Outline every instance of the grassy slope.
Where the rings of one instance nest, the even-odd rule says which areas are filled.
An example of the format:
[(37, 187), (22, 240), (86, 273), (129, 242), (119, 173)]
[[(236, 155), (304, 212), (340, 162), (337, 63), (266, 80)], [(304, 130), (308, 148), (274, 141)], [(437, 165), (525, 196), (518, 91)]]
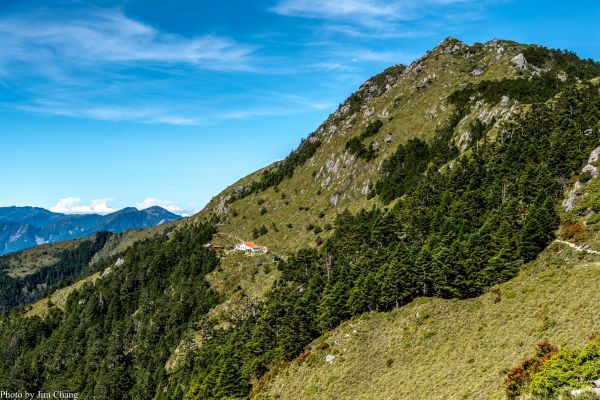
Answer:
[[(19, 278), (33, 273), (40, 269), (54, 265), (59, 259), (60, 253), (65, 250), (73, 249), (86, 238), (46, 244), (7, 255), (2, 256), (10, 267), (7, 271), (10, 277)], [(133, 229), (111, 236), (103, 248), (95, 254), (90, 263), (90, 268), (102, 260), (115, 256), (137, 242), (162, 233), (166, 230), (184, 223), (188, 219), (182, 219), (154, 227), (142, 229)], [(94, 283), (101, 273), (94, 273), (56, 291), (49, 296), (34, 303), (24, 309), (26, 316), (35, 315), (43, 317), (48, 313), (48, 300), (59, 308), (63, 307), (69, 294), (74, 290), (78, 289), (88, 282)]]
[[(506, 371), (531, 354), (537, 342), (544, 338), (568, 348), (580, 347), (594, 334), (600, 332), (600, 316), (596, 307), (600, 302), (600, 255), (576, 250), (564, 244), (554, 242), (533, 262), (525, 266), (517, 277), (494, 288), (479, 298), (464, 300), (447, 300), (432, 298), (422, 298), (389, 313), (369, 313), (347, 322), (312, 343), (301, 357), (279, 371), (274, 371), (256, 398), (389, 399), (473, 399), (504, 398), (502, 386)], [(590, 250), (600, 251), (600, 179), (595, 178), (582, 184), (571, 211), (561, 213), (562, 225), (558, 233), (560, 238)], [(325, 360), (326, 354), (336, 357), (330, 365)], [(591, 164), (598, 167), (600, 160)]]
[[(514, 279), (498, 286), (499, 293), (492, 291), (478, 298), (460, 301), (424, 298), (388, 313), (370, 313), (345, 323), (309, 346), (309, 354), (302, 362), (294, 361), (270, 382), (269, 390), (257, 397), (285, 399), (290, 398), (341, 399), (467, 399), (502, 398), (503, 371), (512, 367), (531, 352), (537, 342), (544, 338), (568, 347), (581, 346), (595, 332), (600, 331), (600, 317), (596, 307), (600, 302), (600, 256), (578, 254), (564, 245), (553, 244), (534, 262), (529, 265)], [(324, 361), (328, 353), (337, 356), (331, 365)]]
[(124, 232), (112, 235), (105, 245), (94, 257), (91, 262), (93, 264), (105, 258), (114, 256), (128, 248), (136, 242), (161, 234), (167, 230), (180, 225), (186, 223), (187, 219), (182, 219), (152, 227), (141, 229), (131, 229)]
[(5, 271), (11, 278), (20, 278), (32, 274), (41, 269), (56, 264), (59, 260), (59, 254), (63, 251), (76, 248), (85, 238), (83, 239), (45, 244), (18, 252), (5, 255), (1, 257), (8, 267)]
[[(456, 43), (451, 40), (440, 44), (437, 48), (412, 64), (410, 68), (420, 64), (424, 67), (420, 72), (409, 72), (404, 74), (380, 96), (372, 98), (358, 113), (340, 119), (330, 116), (317, 131), (316, 135), (323, 143), (311, 159), (295, 171), (293, 177), (282, 182), (277, 191), (272, 188), (236, 201), (223, 209), (223, 200), (237, 188), (260, 178), (260, 170), (234, 183), (217, 196), (190, 221), (206, 221), (216, 214), (222, 218), (213, 242), (223, 245), (233, 245), (242, 240), (252, 240), (252, 229), (265, 225), (270, 231), (254, 241), (269, 248), (271, 252), (283, 256), (307, 246), (315, 246), (316, 234), (306, 229), (307, 225), (314, 224), (322, 228), (327, 224), (333, 224), (338, 213), (347, 208), (353, 212), (376, 205), (382, 206), (378, 198), (368, 199), (362, 190), (366, 182), (373, 184), (377, 181), (380, 163), (395, 151), (398, 145), (416, 137), (427, 139), (433, 136), (437, 127), (445, 123), (451, 111), (443, 99), (461, 84), (487, 79), (497, 79), (520, 74), (510, 60), (523, 50), (524, 46), (509, 42), (491, 42), (483, 46), (482, 58), (474, 59), (449, 50)], [(210, 313), (216, 320), (215, 327), (226, 327), (237, 318), (246, 305), (263, 299), (277, 277), (277, 271), (273, 268), (257, 267), (257, 258), (222, 254), (220, 268), (206, 277), (214, 288), (225, 300)], [(374, 141), (380, 144), (378, 157), (370, 162), (352, 157), (345, 150), (345, 143), (349, 138), (360, 135), (378, 115), (385, 124), (376, 135), (364, 141), (365, 145)], [(196, 332), (188, 332), (168, 364), (168, 370), (176, 366), (176, 362), (199, 345)], [(486, 118), (485, 112), (508, 113), (514, 111), (509, 105), (502, 109), (485, 108), (480, 118)], [(325, 166), (328, 161), (340, 164), (336, 171), (328, 172)], [(334, 194), (339, 194), (339, 201), (335, 206), (330, 201)], [(474, 69), (483, 69), (483, 74), (476, 77), (471, 74)], [(392, 143), (386, 144), (383, 139), (387, 135), (392, 135)], [(322, 238), (328, 237), (329, 232), (324, 231), (319, 234)], [(268, 210), (266, 214), (259, 213), (262, 206)], [(271, 262), (266, 258), (261, 263), (267, 265)], [(466, 125), (471, 114), (459, 127)], [(430, 83), (419, 88), (425, 80)], [(369, 80), (360, 90), (369, 86)], [(330, 131), (330, 126), (335, 126), (335, 131)], [(321, 211), (325, 217), (318, 217)]]
[[(397, 149), (397, 145), (415, 137), (432, 138), (436, 128), (446, 121), (450, 110), (444, 99), (453, 90), (465, 83), (517, 75), (517, 71), (510, 61), (524, 46), (502, 41), (503, 52), (499, 53), (494, 44), (485, 45), (482, 58), (476, 61), (461, 54), (448, 54), (448, 47), (443, 43), (412, 66), (422, 63), (423, 69), (419, 72), (407, 72), (379, 96), (369, 101), (357, 114), (347, 115), (340, 119), (330, 116), (316, 132), (316, 137), (322, 141), (322, 145), (311, 159), (295, 171), (294, 176), (280, 184), (278, 193), (272, 188), (233, 202), (222, 215), (223, 222), (218, 231), (230, 236), (221, 244), (234, 244), (235, 238), (252, 239), (252, 230), (264, 224), (270, 231), (256, 241), (277, 252), (285, 254), (309, 245), (315, 246), (316, 235), (305, 228), (311, 223), (321, 227), (334, 221), (337, 214), (347, 208), (354, 211), (380, 204), (376, 198), (369, 200), (362, 189), (377, 182), (379, 164)], [(385, 124), (376, 135), (364, 141), (365, 146), (374, 141), (379, 144), (379, 156), (370, 162), (355, 158), (345, 151), (345, 144), (349, 138), (359, 136), (368, 124), (379, 116)], [(260, 170), (235, 183), (214, 198), (196, 218), (207, 219), (219, 209), (219, 204), (239, 186), (243, 186), (260, 176)], [(479, 67), (484, 70), (482, 75), (475, 77), (471, 72)], [(392, 135), (392, 143), (386, 144), (383, 140), (386, 135)], [(332, 204), (331, 199), (336, 194), (340, 196), (336, 205)], [(265, 215), (260, 214), (261, 206), (268, 210)], [(360, 88), (364, 91), (369, 87), (369, 81)], [(328, 161), (336, 167), (327, 169), (326, 165)], [(317, 217), (321, 211), (325, 214), (323, 218)], [(259, 205), (259, 198), (265, 203)], [(310, 207), (308, 211), (299, 208)], [(327, 237), (327, 231), (320, 236)]]
[[(347, 208), (353, 211), (380, 204), (377, 198), (369, 200), (362, 189), (376, 182), (380, 163), (397, 149), (397, 145), (415, 137), (431, 138), (437, 128), (447, 120), (450, 110), (444, 99), (453, 90), (465, 83), (482, 80), (516, 76), (520, 73), (509, 60), (524, 49), (522, 45), (509, 42), (491, 42), (482, 47), (481, 57), (465, 57), (464, 53), (453, 51), (454, 41), (447, 41), (410, 66), (411, 71), (403, 74), (380, 95), (369, 99), (358, 112), (338, 118), (333, 115), (317, 130), (316, 135), (323, 143), (311, 159), (295, 171), (294, 176), (279, 184), (279, 191), (271, 189), (234, 202), (223, 210), (219, 210), (223, 201), (236, 187), (246, 185), (260, 176), (260, 170), (235, 183), (213, 199), (204, 210), (191, 219), (176, 224), (210, 219), (214, 214), (219, 214), (222, 221), (214, 241), (223, 245), (233, 244), (241, 239), (250, 240), (252, 229), (265, 224), (270, 232), (255, 241), (269, 247), (272, 252), (284, 256), (302, 247), (315, 245), (316, 235), (305, 228), (311, 223), (322, 227), (334, 221), (337, 214)], [(234, 319), (245, 303), (262, 300), (277, 276), (277, 270), (268, 267), (271, 257), (245, 257), (234, 254), (222, 256), (220, 268), (207, 277), (211, 284), (224, 298), (224, 302), (212, 311), (218, 326), (226, 326)], [(367, 146), (372, 141), (379, 143), (379, 156), (369, 163), (351, 156), (345, 151), (345, 143), (350, 138), (360, 135), (368, 124), (378, 117), (384, 121), (384, 126), (376, 135), (364, 141)], [(115, 255), (135, 241), (152, 234), (153, 230), (138, 230), (113, 238), (93, 261)], [(195, 341), (194, 332), (189, 332), (177, 351), (180, 356), (200, 344)], [(60, 292), (65, 298), (80, 282)], [(45, 301), (40, 301), (35, 308), (44, 312)], [(387, 135), (392, 135), (392, 143), (386, 144), (383, 139)], [(360, 88), (364, 92), (369, 90), (371, 80)], [(484, 73), (474, 77), (472, 70), (481, 69)], [(262, 216), (258, 211), (264, 206), (268, 212)], [(331, 200), (334, 195), (340, 196), (336, 205)], [(168, 364), (172, 366), (178, 357), (174, 357)], [(323, 231), (319, 236), (326, 238), (328, 233)], [(510, 106), (499, 111), (508, 113)], [(416, 71), (415, 66), (422, 66), (422, 70)], [(308, 206), (310, 210), (299, 210)], [(259, 205), (259, 198), (265, 203)]]
[(32, 304), (24, 309), (25, 313), (24, 316), (38, 316), (44, 319), (49, 310), (49, 305), (53, 305), (63, 310), (69, 295), (73, 290), (81, 289), (86, 283), (94, 283), (101, 275), (100, 271), (83, 279), (81, 279), (71, 285), (65, 287), (57, 290), (49, 296)]

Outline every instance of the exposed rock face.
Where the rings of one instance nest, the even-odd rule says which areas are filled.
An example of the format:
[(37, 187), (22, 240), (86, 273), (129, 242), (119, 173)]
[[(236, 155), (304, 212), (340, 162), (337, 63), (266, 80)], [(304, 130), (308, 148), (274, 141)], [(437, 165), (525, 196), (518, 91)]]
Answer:
[(335, 359), (335, 356), (330, 354), (327, 354), (325, 358), (325, 362), (329, 364), (332, 364)]
[(224, 213), (227, 209), (227, 202), (231, 199), (231, 195), (224, 196), (226, 197), (221, 196), (220, 200), (215, 210), (216, 215), (220, 215)]
[[(583, 167), (582, 172), (589, 172), (595, 179), (598, 175), (598, 169), (592, 164), (597, 161), (600, 156), (600, 146), (592, 151), (588, 160), (588, 163)], [(569, 192), (568, 197), (564, 199), (562, 205), (565, 211), (569, 211), (572, 210), (577, 196), (577, 191), (584, 185), (578, 180), (573, 187)]]
[(388, 134), (384, 137), (384, 143), (389, 144), (392, 142), (392, 136)]
[(457, 39), (450, 37), (446, 37), (433, 51), (438, 51), (442, 54), (454, 54), (460, 51), (466, 47), (464, 43)]
[(589, 157), (587, 165), (582, 169), (582, 172), (588, 172), (593, 176), (591, 177), (596, 178), (598, 175), (598, 168), (593, 165), (598, 159), (600, 155), (600, 147), (597, 147), (597, 148), (593, 150)]
[(334, 206), (336, 206), (339, 199), (339, 194), (336, 194), (330, 197), (330, 204)]
[(116, 267), (120, 266), (124, 264), (124, 259), (123, 259), (119, 257), (116, 261), (115, 264)]
[(417, 74), (425, 67), (423, 63), (418, 60), (414, 62), (406, 69), (405, 69), (403, 73), (406, 74)]
[(346, 103), (343, 104), (335, 111), (334, 116), (336, 118), (340, 118), (344, 116), (349, 112), (350, 108), (350, 104), (346, 102)]
[(573, 187), (569, 192), (568, 197), (563, 200), (562, 205), (565, 211), (569, 211), (573, 209), (575, 198), (576, 200), (577, 191), (582, 187), (581, 182), (577, 181)]
[(600, 156), (600, 147), (598, 147), (592, 151), (588, 160), (588, 165), (596, 162)]
[(598, 173), (598, 171), (596, 167), (592, 165), (588, 164), (582, 170), (582, 172), (589, 172), (594, 178), (597, 177)]
[(368, 179), (364, 184), (361, 190), (361, 193), (364, 195), (368, 195), (370, 191), (370, 182)]
[(557, 75), (557, 77), (561, 82), (565, 82), (567, 79), (568, 78), (566, 74), (565, 73), (561, 73)]
[(521, 69), (525, 69), (528, 67), (528, 63), (523, 54), (521, 52), (510, 61), (518, 68)]

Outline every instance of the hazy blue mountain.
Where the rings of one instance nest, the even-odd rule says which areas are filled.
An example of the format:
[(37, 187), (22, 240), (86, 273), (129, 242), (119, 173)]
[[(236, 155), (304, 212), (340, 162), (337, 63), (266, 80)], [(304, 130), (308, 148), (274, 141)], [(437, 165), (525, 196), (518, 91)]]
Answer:
[(130, 207), (106, 215), (92, 214), (74, 215), (55, 213), (42, 208), (32, 207), (14, 207), (0, 207), (0, 255), (32, 247), (44, 243), (55, 242), (85, 237), (99, 231), (108, 231), (117, 233), (134, 228), (146, 228), (182, 218), (158, 206), (151, 207), (143, 210)]
[(45, 209), (37, 207), (19, 207), (14, 206), (10, 207), (0, 207), (0, 221), (4, 221), (17, 222), (34, 226), (42, 226), (51, 223), (61, 221), (72, 216), (70, 216), (65, 214), (55, 213)]

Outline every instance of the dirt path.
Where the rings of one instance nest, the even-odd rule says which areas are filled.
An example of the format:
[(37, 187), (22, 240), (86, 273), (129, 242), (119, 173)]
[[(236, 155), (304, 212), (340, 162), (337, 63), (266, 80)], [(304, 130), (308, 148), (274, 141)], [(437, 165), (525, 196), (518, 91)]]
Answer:
[(576, 244), (567, 241), (556, 239), (555, 242), (567, 245), (579, 252), (583, 252), (600, 255), (600, 251), (593, 250), (588, 247), (587, 245), (583, 246), (580, 246)]

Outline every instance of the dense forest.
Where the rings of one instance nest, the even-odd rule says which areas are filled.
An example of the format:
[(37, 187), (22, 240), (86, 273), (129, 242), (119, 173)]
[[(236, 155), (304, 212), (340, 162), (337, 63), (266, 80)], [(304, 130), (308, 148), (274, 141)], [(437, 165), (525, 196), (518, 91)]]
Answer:
[[(425, 173), (411, 173), (410, 189), (391, 210), (365, 210), (355, 215), (345, 212), (338, 217), (335, 233), (326, 243), (322, 251), (311, 249), (302, 250), (278, 266), (283, 275), (262, 309), (230, 331), (208, 337), (200, 353), (183, 368), (193, 381), (188, 397), (196, 399), (247, 395), (251, 382), (255, 382), (274, 364), (286, 362), (297, 356), (310, 341), (354, 315), (371, 310), (387, 310), (404, 304), (418, 296), (438, 296), (448, 298), (463, 298), (475, 296), (494, 284), (508, 280), (516, 274), (523, 263), (532, 259), (551, 241), (559, 222), (556, 208), (565, 188), (599, 142), (600, 98), (597, 85), (587, 84), (565, 90), (555, 102), (534, 104), (530, 112), (506, 125), (495, 141), (482, 141), (471, 153), (457, 158), (449, 172), (430, 169)], [(408, 168), (424, 169), (409, 163)]]
[[(388, 207), (364, 210), (355, 214), (345, 211), (338, 216), (333, 235), (320, 247), (303, 249), (277, 264), (281, 275), (264, 303), (250, 306), (244, 317), (228, 328), (215, 330), (207, 312), (221, 301), (204, 277), (219, 265), (216, 254), (203, 247), (215, 231), (213, 224), (189, 225), (159, 237), (139, 242), (120, 255), (126, 262), (98, 282), (71, 293), (64, 311), (52, 307), (48, 319), (4, 317), (0, 337), (0, 387), (16, 390), (67, 390), (81, 393), (82, 398), (117, 399), (173, 399), (244, 398), (261, 383), (269, 369), (298, 357), (310, 341), (355, 315), (372, 310), (388, 311), (422, 295), (466, 299), (514, 276), (522, 264), (532, 259), (553, 240), (559, 221), (557, 204), (600, 141), (600, 93), (597, 83), (577, 83), (573, 77), (550, 88), (535, 79), (486, 82), (467, 87), (448, 97), (456, 112), (431, 141), (412, 140), (404, 144), (382, 165), (382, 175), (375, 192)], [(460, 154), (452, 139), (457, 124), (478, 98), (494, 102), (508, 89), (515, 98), (532, 103), (529, 110), (492, 132), (492, 125), (474, 121), (469, 149)], [(282, 163), (267, 172), (247, 190), (254, 192), (276, 185), (314, 154), (320, 142), (307, 140)], [(188, 329), (194, 329), (202, 339), (198, 351), (191, 353), (169, 374), (164, 366)], [(380, 123), (368, 126), (360, 140), (367, 139), (380, 129)], [(113, 258), (98, 267), (114, 265)]]
[(196, 321), (219, 300), (203, 277), (217, 265), (216, 255), (202, 246), (213, 234), (213, 226), (204, 225), (174, 232), (170, 241), (166, 235), (138, 243), (121, 255), (125, 261), (122, 267), (115, 267), (114, 272), (70, 296), (63, 312), (56, 308), (51, 308), (49, 317), (43, 320), (37, 317), (25, 318), (12, 318), (2, 322), (0, 341), (0, 387), (18, 391), (58, 390), (77, 392), (84, 398), (114, 399), (127, 398), (154, 398), (160, 384), (166, 380), (165, 363), (191, 322)]
[(23, 277), (12, 277), (7, 274), (6, 270), (10, 267), (6, 257), (0, 259), (0, 313), (6, 313), (15, 308), (32, 302), (44, 296), (59, 287), (64, 286), (81, 277), (94, 255), (103, 248), (107, 240), (112, 234), (108, 232), (98, 232), (90, 239), (85, 239), (73, 249), (67, 249), (58, 254), (58, 260), (52, 264)]

